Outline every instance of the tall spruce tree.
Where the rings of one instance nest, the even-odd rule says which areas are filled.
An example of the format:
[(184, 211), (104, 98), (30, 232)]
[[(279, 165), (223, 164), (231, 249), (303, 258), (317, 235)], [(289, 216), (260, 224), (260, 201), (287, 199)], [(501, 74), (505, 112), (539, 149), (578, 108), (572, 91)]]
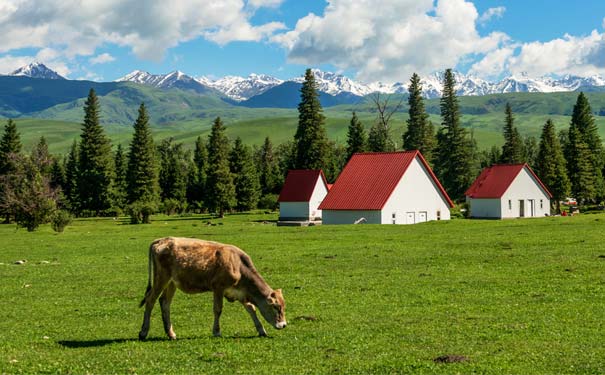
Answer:
[(138, 111), (138, 117), (134, 124), (134, 133), (130, 145), (128, 156), (127, 183), (127, 197), (128, 203), (133, 203), (137, 202), (155, 204), (159, 201), (157, 169), (155, 155), (155, 148), (149, 124), (149, 118), (144, 104), (141, 104)]
[(327, 137), (324, 123), (325, 119), (319, 97), (318, 87), (313, 72), (307, 68), (301, 90), (301, 101), (298, 106), (299, 117), (297, 129), (294, 138), (296, 149), (294, 168), (299, 169), (323, 169), (326, 164)]
[(257, 207), (260, 196), (260, 183), (256, 167), (253, 161), (252, 156), (248, 147), (244, 145), (240, 137), (237, 137), (230, 154), (230, 168), (231, 172), (234, 177), (234, 182), (236, 197), (236, 202), (235, 209), (241, 212), (250, 210)]
[(523, 141), (517, 129), (514, 125), (514, 118), (511, 105), (507, 102), (505, 109), (505, 124), (503, 129), (504, 139), (505, 141), (502, 147), (502, 151), (500, 163), (507, 164), (516, 164), (525, 162), (524, 156)]
[(214, 122), (209, 137), (207, 145), (208, 153), (208, 170), (206, 187), (206, 203), (209, 210), (218, 213), (219, 217), (224, 217), (224, 213), (236, 205), (235, 189), (229, 163), (229, 159), (230, 147), (229, 140), (225, 134), (225, 128), (220, 118), (221, 117), (217, 117)]
[(188, 202), (194, 206), (200, 208), (205, 198), (204, 195), (207, 177), (208, 159), (207, 148), (205, 143), (201, 136), (198, 136), (196, 140), (193, 156), (193, 165), (190, 171), (189, 184), (187, 191)]
[(355, 111), (353, 111), (349, 126), (348, 128), (347, 137), (346, 160), (349, 160), (354, 153), (365, 152), (367, 148), (367, 138), (365, 130), (362, 124), (356, 115)]
[[(578, 131), (581, 141), (585, 144), (589, 151), (588, 160), (591, 166), (591, 170), (594, 187), (594, 195), (586, 199), (592, 201), (602, 200), (605, 196), (605, 183), (603, 179), (604, 155), (604, 151), (601, 139), (598, 133), (598, 129), (596, 125), (588, 99), (582, 91), (578, 96), (573, 109), (570, 130), (572, 126)], [(572, 149), (570, 152), (574, 152)], [(578, 153), (577, 149), (575, 152)]]
[(407, 121), (407, 128), (403, 136), (403, 148), (407, 150), (420, 150), (426, 160), (432, 163), (435, 144), (434, 128), (425, 109), (424, 102), (422, 95), (422, 87), (420, 82), (420, 78), (415, 72), (410, 79), (410, 84), (408, 88), (408, 101), (409, 109), (408, 111), (409, 117)]
[(78, 187), (80, 209), (93, 211), (98, 216), (101, 211), (111, 207), (111, 188), (113, 173), (113, 161), (110, 142), (104, 131), (100, 123), (100, 113), (99, 102), (94, 89), (90, 89), (88, 97), (85, 103), (84, 111), (85, 113), (82, 129), (78, 162), (79, 160), (78, 172), (79, 170)]
[(127, 159), (122, 147), (119, 143), (114, 156), (114, 165), (115, 175), (113, 197), (114, 204), (121, 209), (125, 209), (127, 202)]
[(569, 129), (566, 154), (566, 158), (568, 171), (568, 175), (571, 185), (571, 193), (576, 198), (579, 203), (583, 204), (590, 201), (595, 197), (596, 189), (596, 181), (591, 160), (590, 149), (584, 140), (576, 125), (572, 122)]
[(444, 76), (443, 94), (440, 100), (440, 104), (442, 121), (442, 127), (439, 131), (437, 136), (438, 148), (438, 153), (435, 165), (436, 172), (441, 182), (448, 193), (453, 199), (458, 200), (462, 198), (465, 191), (471, 184), (473, 177), (473, 143), (467, 138), (466, 131), (460, 126), (460, 114), (458, 100), (456, 96), (455, 83), (454, 76), (451, 69), (446, 69)]
[(79, 198), (77, 186), (78, 180), (78, 147), (77, 142), (74, 138), (74, 140), (65, 161), (65, 183), (63, 187), (63, 192), (69, 206), (70, 211), (75, 212), (73, 213), (79, 212)]
[(164, 201), (168, 199), (172, 199), (177, 201), (181, 204), (186, 201), (187, 181), (190, 156), (184, 151), (182, 143), (174, 143), (172, 138), (162, 140), (158, 148), (158, 153), (160, 161), (159, 181), (160, 193), (160, 198)]
[(274, 153), (273, 145), (269, 137), (267, 136), (264, 141), (263, 145), (259, 148), (257, 157), (256, 157), (259, 168), (259, 176), (262, 195), (271, 194), (277, 194), (281, 188), (282, 178), (279, 167), (277, 157)]
[(16, 123), (12, 119), (8, 119), (4, 129), (4, 132), (0, 141), (0, 175), (6, 174), (15, 169), (14, 163), (11, 163), (10, 155), (13, 154), (15, 155), (21, 153), (22, 145), (20, 140), (20, 136), (17, 130)]
[(551, 119), (548, 119), (543, 127), (536, 162), (536, 172), (540, 179), (548, 188), (553, 196), (553, 201), (557, 213), (560, 213), (560, 201), (567, 197), (570, 191), (570, 182), (567, 174), (566, 163), (559, 140), (555, 132), (555, 128)]
[(51, 173), (53, 161), (53, 158), (50, 153), (48, 148), (48, 144), (44, 136), (42, 136), (32, 150), (30, 158), (37, 168), (40, 173), (45, 177), (49, 177)]

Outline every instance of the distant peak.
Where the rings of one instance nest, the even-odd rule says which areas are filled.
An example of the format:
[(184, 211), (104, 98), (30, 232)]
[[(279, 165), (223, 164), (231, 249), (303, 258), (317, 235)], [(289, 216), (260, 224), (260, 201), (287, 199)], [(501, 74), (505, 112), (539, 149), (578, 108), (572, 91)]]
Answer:
[(40, 62), (35, 61), (12, 72), (8, 75), (15, 76), (24, 76), (32, 78), (49, 79), (66, 79), (55, 71), (49, 68), (44, 64)]

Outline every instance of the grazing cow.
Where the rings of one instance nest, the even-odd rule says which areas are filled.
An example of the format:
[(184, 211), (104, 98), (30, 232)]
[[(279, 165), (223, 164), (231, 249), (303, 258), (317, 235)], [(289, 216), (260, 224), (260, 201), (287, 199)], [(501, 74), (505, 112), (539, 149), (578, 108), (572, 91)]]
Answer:
[(185, 293), (199, 293), (212, 290), (214, 297), (214, 319), (213, 332), (214, 336), (221, 336), (219, 320), (222, 310), (224, 297), (231, 302), (237, 300), (242, 303), (251, 317), (260, 336), (267, 336), (266, 332), (256, 314), (256, 306), (267, 321), (277, 329), (286, 328), (285, 309), (285, 302), (280, 289), (274, 290), (266, 283), (255, 268), (249, 256), (236, 246), (189, 238), (178, 238), (168, 237), (156, 240), (150, 245), (148, 270), (149, 276), (147, 290), (140, 306), (145, 305), (144, 321), (138, 338), (142, 340), (148, 336), (151, 312), (156, 301), (159, 296), (164, 329), (170, 339), (177, 339), (170, 321), (170, 304), (177, 287)]

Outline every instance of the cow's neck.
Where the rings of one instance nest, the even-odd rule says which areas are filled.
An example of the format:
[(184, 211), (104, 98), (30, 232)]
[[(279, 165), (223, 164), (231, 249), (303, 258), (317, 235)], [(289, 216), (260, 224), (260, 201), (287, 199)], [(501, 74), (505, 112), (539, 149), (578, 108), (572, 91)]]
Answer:
[(273, 290), (256, 271), (244, 266), (242, 272), (242, 277), (240, 282), (245, 290), (247, 295), (251, 301), (257, 306), (261, 299), (265, 299), (269, 297)]

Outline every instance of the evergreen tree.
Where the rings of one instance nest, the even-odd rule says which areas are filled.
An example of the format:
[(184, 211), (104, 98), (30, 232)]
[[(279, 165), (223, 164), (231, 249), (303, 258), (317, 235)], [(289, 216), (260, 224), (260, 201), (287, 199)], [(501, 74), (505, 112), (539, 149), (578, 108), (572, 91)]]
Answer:
[(187, 179), (188, 175), (189, 157), (184, 150), (181, 143), (173, 143), (173, 138), (168, 138), (163, 140), (158, 147), (158, 153), (160, 161), (159, 181), (160, 193), (160, 198), (164, 201), (170, 199), (178, 201), (182, 205), (186, 200)]
[(78, 180), (78, 149), (77, 142), (74, 138), (74, 140), (65, 161), (65, 182), (63, 188), (63, 192), (66, 199), (72, 212), (79, 212), (79, 198), (77, 186)]
[(495, 164), (499, 163), (501, 156), (501, 148), (494, 145), (488, 150), (482, 150), (479, 155), (479, 169), (482, 170), (487, 167), (490, 167)]
[(326, 178), (329, 182), (335, 181), (349, 159), (348, 155), (347, 150), (344, 146), (333, 141), (330, 141), (328, 145), (328, 155), (326, 168), (324, 171)]
[(456, 96), (454, 76), (451, 69), (447, 69), (444, 75), (443, 95), (440, 100), (440, 104), (442, 121), (442, 127), (438, 133), (437, 137), (438, 147), (438, 153), (435, 165), (435, 169), (438, 176), (445, 189), (453, 199), (462, 199), (465, 191), (470, 185), (473, 179), (473, 168), (472, 149), (473, 143), (467, 138), (465, 129), (460, 126), (460, 114), (458, 100)]
[(367, 147), (367, 138), (365, 130), (362, 124), (359, 120), (355, 112), (353, 111), (351, 120), (348, 128), (347, 137), (346, 159), (349, 160), (354, 153), (365, 152)]
[(581, 92), (578, 96), (573, 109), (571, 121), (572, 126), (576, 128), (583, 143), (588, 147), (589, 153), (588, 160), (591, 166), (594, 184), (594, 195), (586, 199), (594, 201), (602, 199), (605, 195), (605, 182), (603, 181), (604, 153), (602, 142), (598, 133), (598, 129), (595, 123), (590, 105), (586, 96)]
[(8, 119), (4, 129), (4, 132), (0, 141), (0, 175), (6, 174), (15, 169), (15, 165), (11, 165), (11, 161), (10, 154), (20, 154), (22, 147), (20, 136), (17, 130), (16, 123), (12, 119)]
[(134, 124), (134, 133), (130, 145), (128, 156), (127, 183), (127, 201), (131, 204), (137, 202), (155, 204), (158, 202), (158, 183), (155, 153), (155, 148), (149, 124), (149, 118), (146, 111), (145, 105), (141, 103), (138, 113), (138, 117)]
[(256, 168), (251, 155), (249, 148), (243, 144), (241, 138), (237, 136), (230, 155), (230, 168), (231, 172), (234, 177), (234, 182), (236, 197), (236, 203), (235, 207), (239, 212), (248, 211), (257, 207), (260, 196), (260, 183)]
[(113, 169), (113, 164), (110, 141), (105, 134), (103, 128), (100, 124), (99, 110), (99, 102), (94, 89), (91, 89), (87, 98), (84, 109), (85, 113), (82, 129), (78, 162), (79, 160), (78, 173), (79, 171), (78, 185), (78, 189), (80, 208), (84, 210), (92, 210), (97, 216), (101, 211), (111, 207), (111, 188)]
[(205, 198), (204, 195), (207, 176), (208, 160), (207, 147), (201, 136), (198, 136), (195, 143), (195, 147), (193, 157), (193, 164), (190, 170), (189, 184), (187, 194), (189, 203), (201, 208)]
[(277, 158), (274, 152), (272, 143), (269, 137), (266, 137), (263, 144), (258, 151), (257, 160), (259, 167), (259, 176), (262, 195), (279, 193), (283, 180), (280, 171)]
[(316, 81), (311, 69), (307, 69), (305, 75), (301, 90), (301, 101), (298, 106), (299, 115), (298, 126), (294, 138), (296, 146), (296, 154), (294, 167), (297, 169), (323, 169), (326, 163), (325, 156), (327, 145), (327, 137), (324, 123), (325, 119), (321, 105)]
[(502, 147), (502, 154), (500, 163), (507, 164), (516, 164), (525, 162), (523, 151), (523, 141), (517, 129), (514, 125), (514, 118), (511, 105), (507, 102), (505, 112), (506, 118), (503, 132), (505, 141)]
[(422, 95), (422, 89), (419, 76), (415, 72), (411, 77), (408, 89), (409, 94), (408, 99), (409, 109), (408, 111), (409, 117), (407, 121), (407, 127), (406, 131), (403, 135), (403, 148), (407, 150), (420, 150), (427, 161), (432, 162), (435, 145), (434, 127), (429, 120), (429, 116), (426, 112)]
[(534, 136), (527, 136), (523, 138), (523, 148), (522, 150), (523, 160), (533, 168), (535, 167), (539, 150), (538, 142)]
[(206, 187), (206, 204), (210, 211), (217, 212), (220, 217), (224, 217), (224, 213), (236, 204), (235, 189), (233, 181), (233, 177), (230, 171), (229, 164), (230, 145), (221, 119), (217, 117), (213, 124), (207, 145), (208, 153), (208, 170)]
[(61, 161), (59, 157), (53, 157), (49, 175), (50, 177), (50, 188), (57, 190), (62, 190), (65, 184), (65, 174), (64, 165)]
[(591, 159), (590, 150), (588, 146), (584, 141), (582, 135), (575, 124), (572, 122), (569, 129), (566, 156), (568, 175), (571, 185), (571, 189), (572, 195), (576, 198), (578, 202), (583, 204), (595, 197), (596, 189), (596, 182)]
[(536, 173), (540, 179), (548, 188), (553, 196), (553, 201), (556, 206), (556, 212), (560, 214), (560, 201), (569, 195), (570, 187), (570, 182), (567, 173), (563, 152), (552, 121), (548, 119), (543, 127), (536, 162)]
[(114, 189), (114, 195), (113, 200), (115, 205), (121, 209), (125, 209), (127, 202), (127, 159), (122, 147), (119, 143), (114, 156), (114, 168), (115, 172)]
[(48, 150), (48, 145), (44, 136), (42, 136), (34, 147), (31, 154), (31, 160), (36, 166), (39, 172), (45, 177), (49, 177), (52, 169), (53, 159)]

